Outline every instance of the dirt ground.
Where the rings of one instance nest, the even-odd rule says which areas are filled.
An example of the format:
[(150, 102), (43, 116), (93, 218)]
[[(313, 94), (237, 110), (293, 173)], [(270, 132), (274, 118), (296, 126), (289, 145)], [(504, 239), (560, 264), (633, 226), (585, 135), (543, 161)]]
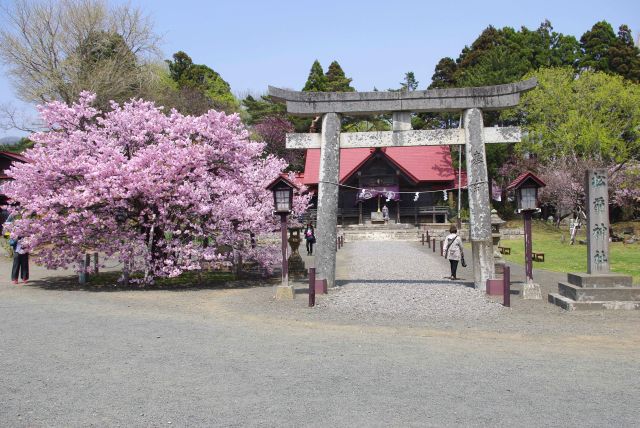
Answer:
[[(297, 283), (298, 293), (294, 301), (273, 301), (273, 283), (238, 282), (222, 287), (174, 290), (82, 290), (72, 287), (73, 280), (59, 280), (72, 272), (54, 273), (32, 266), (32, 280), (28, 286), (15, 286), (9, 282), (9, 260), (0, 260), (4, 278), (0, 283), (0, 426), (460, 426), (634, 426), (640, 418), (640, 411), (632, 398), (637, 392), (637, 375), (640, 371), (640, 315), (636, 312), (568, 313), (543, 301), (521, 301), (518, 296), (519, 268), (513, 267), (514, 291), (511, 307), (498, 317), (439, 321), (398, 319), (372, 315), (364, 318), (319, 308), (308, 308), (304, 282)], [(343, 270), (357, 254), (348, 245), (338, 253), (339, 275), (342, 287), (358, 275)], [(544, 293), (556, 289), (559, 275), (537, 271), (533, 276), (541, 281)]]

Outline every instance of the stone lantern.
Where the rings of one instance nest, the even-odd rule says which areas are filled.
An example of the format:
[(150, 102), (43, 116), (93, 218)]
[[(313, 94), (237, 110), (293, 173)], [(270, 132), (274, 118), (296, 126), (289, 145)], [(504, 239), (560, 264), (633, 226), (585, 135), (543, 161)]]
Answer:
[(299, 247), (302, 240), (300, 235), (302, 227), (288, 227), (289, 235), (288, 242), (291, 249), (291, 254), (288, 259), (288, 267), (289, 275), (293, 277), (299, 277), (306, 276), (306, 271), (304, 262), (299, 253)]
[[(502, 255), (499, 250), (501, 236), (500, 231), (500, 227), (507, 222), (500, 218), (496, 210), (492, 208), (491, 213), (491, 224), (492, 234), (493, 248), (494, 258), (496, 263), (502, 262)], [(502, 273), (497, 271), (499, 270), (496, 269), (496, 273)]]

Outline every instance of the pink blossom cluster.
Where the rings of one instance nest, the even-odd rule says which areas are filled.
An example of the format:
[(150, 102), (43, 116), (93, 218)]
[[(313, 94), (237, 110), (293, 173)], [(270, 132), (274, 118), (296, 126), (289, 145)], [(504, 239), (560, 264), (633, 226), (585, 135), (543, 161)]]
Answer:
[(630, 161), (625, 164), (609, 168), (610, 181), (609, 186), (613, 188), (612, 201), (615, 205), (622, 207), (633, 207), (636, 211), (640, 210), (640, 162), (636, 161)]
[[(40, 114), (51, 130), (31, 135), (36, 146), (25, 153), (28, 163), (14, 165), (8, 173), (14, 180), (4, 186), (3, 192), (18, 205), (19, 218), (11, 227), (11, 234), (23, 237), (23, 244), (31, 250), (37, 261), (52, 269), (74, 265), (87, 251), (100, 251), (129, 264), (132, 270), (143, 270), (152, 276), (175, 276), (187, 270), (201, 269), (203, 262), (222, 259), (221, 248), (231, 248), (246, 260), (254, 260), (268, 268), (278, 256), (278, 249), (262, 246), (253, 249), (249, 243), (250, 232), (259, 237), (278, 228), (273, 213), (273, 196), (265, 187), (286, 167), (286, 161), (264, 153), (264, 143), (251, 141), (238, 116), (211, 111), (201, 116), (184, 116), (174, 110), (167, 115), (150, 101), (134, 100), (122, 105), (112, 103), (110, 112), (103, 112), (91, 107), (96, 95), (85, 91), (72, 106), (56, 101), (40, 107)], [(298, 193), (295, 198), (294, 217), (306, 210), (310, 195), (302, 196)]]

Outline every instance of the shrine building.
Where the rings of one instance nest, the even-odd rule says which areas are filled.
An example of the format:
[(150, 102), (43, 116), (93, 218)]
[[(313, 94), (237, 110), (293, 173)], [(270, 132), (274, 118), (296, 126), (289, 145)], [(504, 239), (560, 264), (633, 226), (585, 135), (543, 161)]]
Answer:
[[(457, 189), (460, 180), (463, 189), (466, 185), (466, 175), (463, 170), (462, 177), (458, 180), (457, 171), (453, 168), (450, 147), (446, 146), (415, 146), (409, 147), (359, 148), (340, 148), (338, 224), (344, 225), (377, 223), (381, 220), (381, 208), (386, 204), (389, 210), (389, 223), (419, 224), (424, 223), (447, 223), (453, 198), (453, 189)], [(304, 172), (299, 175), (299, 180), (317, 195), (320, 159), (320, 149), (306, 149)], [(310, 217), (315, 220), (316, 197), (313, 198), (313, 206), (309, 213)], [(416, 199), (416, 192), (422, 192)]]
[[(6, 174), (7, 172), (14, 163), (24, 163), (28, 161), (23, 155), (11, 152), (0, 151), (0, 185), (8, 182), (14, 180)], [(0, 193), (0, 206), (8, 204), (8, 201), (6, 195)]]

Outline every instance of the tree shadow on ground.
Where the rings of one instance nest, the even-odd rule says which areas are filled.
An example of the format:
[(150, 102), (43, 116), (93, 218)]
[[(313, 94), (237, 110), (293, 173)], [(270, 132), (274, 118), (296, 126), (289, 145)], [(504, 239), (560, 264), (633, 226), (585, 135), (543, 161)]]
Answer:
[(135, 283), (125, 286), (117, 280), (121, 277), (121, 272), (106, 272), (96, 275), (90, 275), (86, 284), (79, 284), (78, 275), (58, 276), (46, 277), (41, 279), (29, 281), (28, 286), (40, 288), (46, 290), (81, 291), (100, 292), (143, 291), (155, 291), (159, 290), (182, 291), (228, 289), (240, 289), (273, 286), (274, 277), (244, 277), (237, 279), (230, 274), (219, 272), (200, 275), (189, 273), (176, 278), (163, 278), (151, 285), (143, 285)]
[(474, 283), (463, 279), (451, 280), (444, 278), (440, 280), (435, 279), (425, 280), (415, 280), (393, 279), (360, 279), (340, 280), (336, 280), (336, 286), (343, 286), (349, 284), (377, 284), (383, 286), (389, 284), (407, 285), (414, 284), (446, 286), (463, 286), (471, 288), (474, 288)]

